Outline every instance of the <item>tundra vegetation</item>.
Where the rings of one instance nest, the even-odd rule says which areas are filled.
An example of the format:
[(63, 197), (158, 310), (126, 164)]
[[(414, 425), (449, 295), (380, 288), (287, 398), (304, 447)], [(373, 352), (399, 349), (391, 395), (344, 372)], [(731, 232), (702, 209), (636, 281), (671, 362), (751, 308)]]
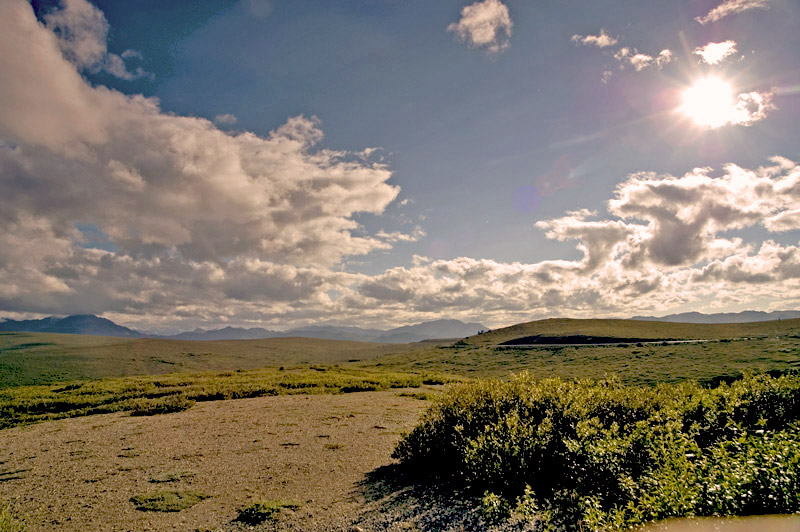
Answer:
[[(489, 523), (511, 516), (536, 519), (547, 529), (618, 530), (670, 517), (800, 513), (800, 320), (728, 325), (675, 324), (613, 320), (546, 320), (488, 332), (458, 341), (395, 345), (304, 339), (282, 339), (215, 342), (157, 341), (26, 333), (0, 334), (0, 428), (70, 417), (122, 411), (145, 416), (178, 412), (202, 401), (288, 394), (335, 394), (451, 383), (444, 393), (428, 389), (399, 393), (431, 402), (418, 426), (403, 437), (393, 453), (405, 471), (420, 475), (419, 482), (435, 482), (470, 491)], [(257, 523), (275, 518), (286, 504), (268, 501), (241, 508), (239, 521)], [(141, 506), (164, 507), (184, 496), (154, 491), (152, 501), (141, 500)], [(0, 532), (16, 531), (23, 525), (0, 505)], [(153, 483), (173, 483), (185, 473), (172, 471), (151, 479)], [(324, 449), (342, 452), (340, 443), (330, 442)], [(589, 342), (586, 337), (614, 339)]]
[(599, 381), (538, 380), (524, 373), (507, 380), (479, 380), (455, 386), (435, 400), (418, 426), (401, 440), (393, 453), (408, 471), (481, 494), (486, 517), (500, 519), (514, 512), (539, 519), (546, 529), (618, 530), (670, 517), (800, 513), (800, 376), (751, 376), (709, 389), (691, 381), (653, 386), (628, 386), (613, 378)]

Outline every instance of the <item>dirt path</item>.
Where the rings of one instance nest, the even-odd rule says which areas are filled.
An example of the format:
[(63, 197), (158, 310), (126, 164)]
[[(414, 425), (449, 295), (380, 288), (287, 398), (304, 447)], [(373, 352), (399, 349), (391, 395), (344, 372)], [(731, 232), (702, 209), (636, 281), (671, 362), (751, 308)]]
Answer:
[[(234, 520), (238, 509), (253, 501), (268, 499), (294, 500), (302, 506), (295, 511), (284, 510), (277, 521), (264, 524), (257, 529), (322, 530), (343, 530), (370, 519), (387, 479), (379, 480), (374, 488), (364, 482), (391, 463), (390, 454), (401, 432), (413, 426), (427, 403), (390, 391), (318, 396), (285, 396), (201, 403), (184, 412), (150, 417), (131, 417), (123, 413), (63, 420), (0, 431), (0, 501), (7, 500), (15, 511), (28, 516), (31, 531), (192, 531), (248, 529)], [(160, 490), (194, 490), (212, 496), (189, 509), (171, 513), (138, 511), (130, 501), (131, 496)], [(390, 519), (383, 528), (414, 530), (399, 517)], [(152, 483), (153, 478), (180, 477), (172, 482)]]

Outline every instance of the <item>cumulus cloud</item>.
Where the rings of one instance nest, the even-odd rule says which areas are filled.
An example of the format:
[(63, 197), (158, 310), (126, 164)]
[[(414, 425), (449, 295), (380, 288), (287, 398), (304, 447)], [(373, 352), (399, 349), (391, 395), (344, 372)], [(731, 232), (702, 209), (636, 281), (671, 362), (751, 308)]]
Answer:
[(45, 25), (57, 35), (58, 44), (65, 57), (80, 69), (95, 73), (102, 71), (122, 79), (131, 80), (151, 75), (138, 66), (131, 72), (125, 64), (125, 59), (142, 59), (141, 53), (134, 50), (126, 50), (120, 55), (107, 52), (107, 37), (110, 26), (102, 12), (86, 0), (62, 0), (60, 7), (44, 15)]
[(443, 261), (416, 256), (411, 264), (372, 274), (345, 271), (349, 258), (425, 237), (421, 226), (405, 233), (392, 228), (370, 235), (355, 221), (358, 213), (382, 214), (400, 190), (390, 183), (391, 171), (372, 149), (352, 153), (324, 148), (321, 122), (313, 117), (294, 116), (265, 136), (221, 131), (211, 121), (162, 112), (157, 101), (88, 84), (65, 56), (52, 29), (38, 23), (28, 1), (0, 1), (0, 231), (0, 312), (20, 314), (100, 313), (128, 325), (190, 327), (224, 321), (236, 325), (287, 326), (334, 318), (364, 325), (387, 325), (450, 316), (495, 325), (555, 314), (577, 316), (620, 315), (673, 308), (712, 297), (748, 302), (774, 292), (776, 301), (800, 300), (800, 250), (774, 241), (746, 242), (736, 233), (754, 227), (775, 235), (800, 230), (800, 166), (788, 159), (774, 158), (766, 167), (750, 169), (728, 164), (719, 174), (703, 167), (679, 176), (636, 173), (621, 180), (603, 213), (578, 210), (536, 225), (550, 239), (573, 242), (582, 255), (576, 260), (546, 260), (530, 264), (463, 257)]
[(496, 320), (507, 323), (545, 315), (595, 316), (604, 313), (628, 315), (635, 309), (664, 309), (699, 301), (704, 297), (715, 296), (747, 301), (772, 290), (779, 299), (800, 296), (800, 249), (796, 246), (782, 246), (768, 239), (757, 248), (730, 234), (755, 225), (772, 232), (800, 229), (796, 206), (800, 196), (800, 166), (783, 158), (773, 158), (770, 166), (750, 170), (729, 164), (722, 175), (715, 177), (711, 168), (699, 168), (681, 176), (636, 173), (619, 183), (605, 215), (584, 210), (567, 213), (564, 217), (537, 223), (550, 239), (576, 241), (583, 258), (571, 261), (543, 261), (535, 264), (507, 263), (462, 257), (450, 260), (417, 259), (412, 267), (397, 267), (362, 281), (356, 293), (344, 298), (354, 308), (367, 308), (379, 301), (383, 310), (428, 313), (447, 310), (450, 315), (467, 316), (478, 307), (487, 321)]
[(717, 64), (736, 52), (736, 41), (729, 40), (718, 43), (709, 43), (704, 46), (695, 48), (692, 54), (700, 56), (703, 61), (711, 66)]
[(455, 33), (460, 39), (471, 47), (484, 48), (490, 53), (497, 53), (508, 48), (513, 25), (507, 6), (499, 0), (483, 0), (463, 7), (460, 20), (449, 25), (447, 30)]
[(595, 46), (601, 48), (612, 46), (617, 44), (618, 40), (606, 33), (605, 29), (601, 28), (599, 35), (582, 35), (576, 34), (571, 37), (571, 39), (576, 45)]
[[(100, 57), (79, 50), (68, 62), (55, 32), (37, 22), (29, 3), (18, 0), (0, 4), (0, 149), (0, 246), (1, 308), (46, 312), (159, 309), (158, 300), (189, 309), (199, 297), (224, 301), (255, 294), (263, 297), (262, 308), (271, 309), (288, 293), (299, 304), (321, 298), (330, 276), (329, 268), (344, 257), (386, 248), (413, 235), (366, 236), (352, 216), (360, 212), (380, 214), (400, 190), (386, 182), (392, 174), (384, 163), (370, 159), (371, 152), (350, 153), (317, 147), (324, 136), (318, 119), (295, 116), (263, 138), (248, 132), (231, 135), (217, 129), (209, 120), (162, 113), (157, 100), (124, 94), (85, 82), (76, 68)], [(106, 238), (114, 252), (83, 248), (81, 228), (89, 225)], [(257, 277), (269, 288), (245, 289)], [(136, 279), (127, 290), (123, 277)]]
[(701, 24), (706, 24), (710, 22), (715, 22), (727, 16), (754, 9), (765, 9), (769, 7), (769, 0), (725, 0), (720, 4), (705, 15), (694, 19)]

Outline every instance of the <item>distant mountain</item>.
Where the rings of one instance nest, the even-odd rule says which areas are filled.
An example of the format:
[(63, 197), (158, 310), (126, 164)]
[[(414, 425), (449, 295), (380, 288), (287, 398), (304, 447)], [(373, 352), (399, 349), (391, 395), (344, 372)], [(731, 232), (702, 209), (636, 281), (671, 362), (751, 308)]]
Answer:
[(142, 336), (137, 331), (118, 325), (107, 319), (91, 315), (73, 315), (62, 318), (52, 317), (34, 320), (14, 320), (6, 319), (0, 320), (0, 331), (9, 332), (37, 332), (67, 334), (76, 334), (121, 337), (137, 337)]
[(148, 335), (116, 324), (110, 320), (92, 315), (72, 315), (64, 318), (54, 317), (32, 320), (20, 320), (0, 319), (0, 332), (36, 332), (124, 337), (144, 337), (183, 340), (227, 340), (260, 339), (283, 337), (300, 337), (367, 342), (394, 343), (408, 343), (431, 339), (458, 338), (469, 336), (487, 328), (477, 323), (464, 323), (458, 320), (438, 320), (386, 330), (361, 328), (349, 326), (311, 325), (284, 331), (274, 331), (262, 328), (250, 328), (228, 327), (208, 330), (199, 328), (195, 330), (172, 335)]
[(725, 313), (705, 314), (698, 312), (690, 312), (677, 314), (673, 314), (661, 317), (647, 316), (635, 316), (630, 319), (634, 320), (647, 321), (657, 321), (681, 323), (715, 324), (718, 323), (742, 323), (792, 319), (800, 318), (800, 311), (790, 310), (768, 312), (758, 311), (746, 311), (735, 313)]
[(375, 339), (386, 331), (375, 329), (365, 329), (357, 327), (341, 326), (315, 325), (292, 329), (281, 333), (280, 336), (289, 337), (303, 337), (325, 339), (370, 342), (376, 341)]
[(169, 336), (159, 336), (160, 338), (190, 340), (221, 340), (258, 339), (284, 337), (299, 337), (366, 342), (393, 343), (407, 343), (431, 339), (450, 338), (461, 338), (475, 334), (487, 328), (477, 323), (464, 323), (458, 320), (436, 320), (387, 330), (362, 328), (349, 326), (311, 325), (284, 331), (273, 331), (261, 328), (250, 329), (230, 327), (211, 330), (200, 329)]
[(173, 335), (151, 335), (149, 336), (167, 339), (208, 341), (206, 340), (232, 340), (272, 338), (281, 334), (277, 332), (262, 328), (252, 328), (248, 329), (229, 326), (221, 329), (207, 330), (198, 328), (193, 331), (185, 332)]
[(474, 335), (487, 328), (478, 323), (466, 323), (453, 319), (442, 319), (413, 325), (400, 327), (386, 331), (380, 336), (374, 339), (373, 341), (385, 343), (403, 343), (416, 342), (429, 339), (458, 338), (462, 338)]

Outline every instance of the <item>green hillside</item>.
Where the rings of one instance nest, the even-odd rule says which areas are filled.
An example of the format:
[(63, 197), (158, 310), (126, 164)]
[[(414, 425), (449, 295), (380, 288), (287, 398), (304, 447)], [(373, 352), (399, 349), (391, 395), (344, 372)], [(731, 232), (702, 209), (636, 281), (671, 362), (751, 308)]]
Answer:
[(732, 324), (704, 324), (660, 322), (614, 319), (574, 319), (559, 318), (527, 322), (495, 330), (468, 338), (464, 341), (471, 345), (497, 345), (517, 338), (536, 335), (557, 336), (579, 335), (615, 337), (664, 339), (727, 339), (747, 337), (758, 337), (800, 335), (800, 319)]

